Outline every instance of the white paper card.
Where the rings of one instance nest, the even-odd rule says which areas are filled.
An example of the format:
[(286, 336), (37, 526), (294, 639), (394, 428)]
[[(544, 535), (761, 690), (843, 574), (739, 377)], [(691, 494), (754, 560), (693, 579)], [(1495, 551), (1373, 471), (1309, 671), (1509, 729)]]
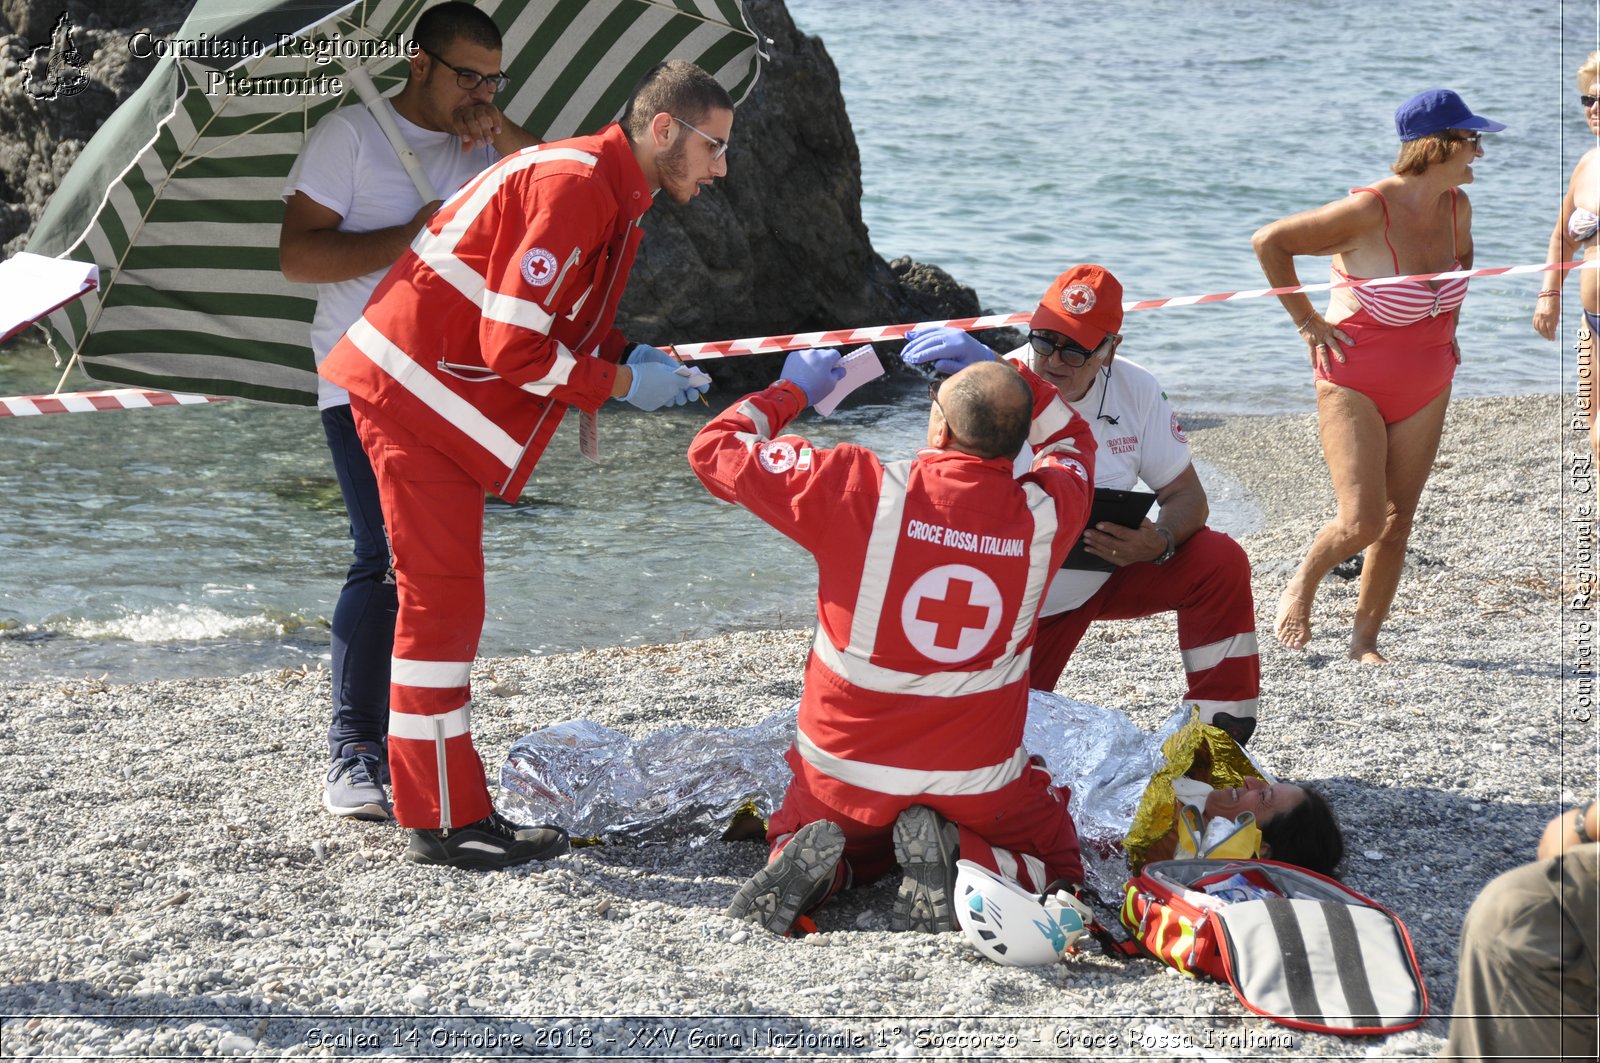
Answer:
[(873, 347), (869, 344), (860, 347), (844, 356), (839, 364), (845, 369), (845, 376), (838, 381), (826, 397), (813, 407), (823, 416), (831, 415), (843, 399), (866, 383), (883, 375), (884, 369)]
[(0, 339), (8, 338), (28, 325), (98, 286), (98, 268), (95, 264), (68, 259), (58, 259), (22, 252), (0, 263)]
[(579, 447), (581, 456), (593, 463), (600, 463), (600, 454), (598, 442), (598, 422), (596, 413), (579, 410)]

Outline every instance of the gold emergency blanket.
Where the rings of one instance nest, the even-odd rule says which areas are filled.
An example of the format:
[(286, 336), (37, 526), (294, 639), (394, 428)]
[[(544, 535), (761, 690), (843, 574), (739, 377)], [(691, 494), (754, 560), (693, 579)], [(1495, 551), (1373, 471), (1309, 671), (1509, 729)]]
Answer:
[[(1242, 786), (1246, 778), (1262, 779), (1262, 775), (1232, 738), (1220, 729), (1200, 722), (1197, 714), (1162, 744), (1162, 753), (1165, 763), (1152, 777), (1141, 799), (1123, 843), (1130, 867), (1136, 872), (1145, 863), (1145, 855), (1151, 847), (1173, 830), (1181, 806), (1172, 784), (1176, 778), (1186, 777), (1209, 783), (1214, 787)], [(1259, 837), (1259, 829), (1251, 826), (1251, 830)]]

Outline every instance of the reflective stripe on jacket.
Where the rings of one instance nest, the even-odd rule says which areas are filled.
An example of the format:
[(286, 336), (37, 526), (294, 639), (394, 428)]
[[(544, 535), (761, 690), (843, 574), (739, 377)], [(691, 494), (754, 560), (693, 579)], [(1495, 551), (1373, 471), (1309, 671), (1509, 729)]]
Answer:
[(596, 411), (610, 394), (624, 339), (611, 325), (642, 235), (638, 222), (651, 203), (650, 188), (619, 125), (595, 134), (523, 150), (490, 167), (449, 199), (422, 229), (320, 370), (324, 376), (425, 436), (494, 494), (515, 500), (569, 405)]
[(1049, 582), (1081, 532), (1089, 512), (1094, 446), (1088, 425), (1057, 398), (1053, 387), (1023, 368), (1034, 393), (1038, 456), (1032, 471), (1016, 479), (1010, 459), (982, 459), (958, 451), (925, 449), (913, 460), (885, 464), (867, 449), (847, 444), (827, 449), (781, 431), (805, 406), (802, 392), (784, 381), (735, 404), (700, 431), (690, 449), (690, 465), (713, 494), (747, 508), (813, 554), (818, 566), (817, 632), (808, 658), (792, 764), (814, 794), (849, 815), (876, 823), (883, 794), (984, 794), (1017, 780), (1028, 762), (1021, 742), (1027, 707), (1028, 662), (1038, 611)]

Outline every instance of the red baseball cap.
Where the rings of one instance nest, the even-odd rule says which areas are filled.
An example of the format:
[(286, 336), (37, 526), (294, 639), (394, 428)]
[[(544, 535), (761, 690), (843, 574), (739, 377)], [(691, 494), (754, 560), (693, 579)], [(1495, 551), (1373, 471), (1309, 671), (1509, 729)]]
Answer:
[(1072, 267), (1057, 278), (1046, 292), (1030, 321), (1030, 329), (1054, 331), (1068, 336), (1091, 351), (1098, 347), (1108, 333), (1119, 331), (1123, 320), (1122, 298), (1123, 290), (1119, 281), (1102, 265), (1086, 264)]

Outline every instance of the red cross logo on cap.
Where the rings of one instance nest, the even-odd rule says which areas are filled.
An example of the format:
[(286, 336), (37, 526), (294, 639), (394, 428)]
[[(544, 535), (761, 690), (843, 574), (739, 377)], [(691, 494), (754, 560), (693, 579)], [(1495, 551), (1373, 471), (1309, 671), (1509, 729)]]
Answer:
[(1095, 292), (1087, 284), (1077, 283), (1063, 289), (1060, 296), (1060, 301), (1063, 309), (1072, 314), (1079, 315), (1086, 313), (1094, 307), (1096, 302)]
[(981, 570), (965, 565), (945, 565), (928, 572), (913, 583), (902, 604), (901, 620), (909, 642), (919, 652), (933, 660), (948, 664), (969, 660), (987, 645), (998, 626), (1003, 609), (999, 589), (991, 578)]

